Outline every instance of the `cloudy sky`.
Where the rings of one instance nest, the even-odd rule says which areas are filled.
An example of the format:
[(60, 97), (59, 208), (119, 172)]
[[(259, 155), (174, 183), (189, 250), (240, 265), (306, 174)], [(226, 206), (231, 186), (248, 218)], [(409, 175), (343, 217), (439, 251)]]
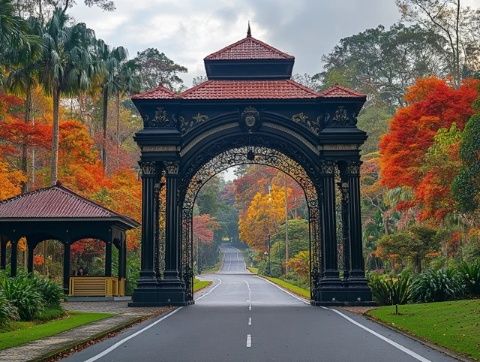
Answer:
[(321, 57), (332, 49), (342, 38), (381, 24), (389, 26), (400, 18), (394, 0), (187, 0), (115, 0), (116, 8), (115, 12), (103, 12), (97, 8), (88, 8), (81, 4), (70, 10), (70, 14), (78, 21), (84, 22), (96, 31), (97, 36), (113, 46), (123, 45), (127, 47), (132, 58), (137, 52), (149, 47), (157, 48), (173, 60), (189, 69), (189, 74), (183, 77), (187, 86), (191, 86), (192, 77), (204, 74), (203, 57), (233, 42), (245, 37), (248, 19), (251, 23), (253, 36), (295, 56), (296, 60), (294, 72), (315, 74), (321, 70)]

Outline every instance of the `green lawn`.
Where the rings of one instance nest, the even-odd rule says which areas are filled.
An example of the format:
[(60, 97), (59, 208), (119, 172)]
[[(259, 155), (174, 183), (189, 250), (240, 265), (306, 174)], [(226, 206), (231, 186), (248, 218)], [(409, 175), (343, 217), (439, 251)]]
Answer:
[(307, 299), (310, 299), (310, 292), (309, 290), (295, 285), (291, 283), (285, 281), (281, 279), (272, 277), (262, 276), (263, 277), (278, 285), (287, 290), (295, 294)]
[(247, 267), (247, 268), (251, 273), (258, 274), (258, 268), (254, 267)]
[(196, 292), (207, 287), (212, 284), (212, 281), (202, 280), (195, 278), (194, 281), (194, 292)]
[(57, 319), (42, 323), (37, 321), (25, 322), (12, 322), (8, 328), (8, 330), (0, 330), (0, 350), (21, 345), (39, 339), (55, 335), (68, 330), (106, 318), (110, 317), (114, 314), (101, 313), (69, 312), (66, 316), (60, 319)]
[(372, 317), (410, 334), (476, 360), (480, 360), (480, 299), (474, 300), (466, 300), (432, 303), (403, 305), (399, 306), (399, 315), (394, 315), (394, 306), (386, 306), (377, 308), (367, 313)]

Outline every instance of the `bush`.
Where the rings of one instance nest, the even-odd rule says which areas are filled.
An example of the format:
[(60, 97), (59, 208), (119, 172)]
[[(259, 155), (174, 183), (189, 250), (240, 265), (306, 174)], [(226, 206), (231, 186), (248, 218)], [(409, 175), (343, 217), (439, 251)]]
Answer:
[(48, 321), (62, 317), (66, 315), (66, 311), (59, 307), (54, 307), (52, 308), (47, 308), (38, 313), (37, 317), (36, 315), (36, 320), (43, 321)]
[(0, 289), (0, 327), (2, 327), (6, 325), (12, 320), (18, 320), (19, 318), (18, 312), (17, 308), (10, 303), (7, 299), (2, 291)]
[(430, 270), (419, 275), (415, 280), (413, 286), (413, 300), (417, 302), (436, 302), (450, 300), (460, 298), (464, 295), (464, 287), (457, 273), (454, 269), (444, 269), (440, 270)]
[(462, 284), (463, 284), (465, 288), (465, 292), (470, 296), (475, 297), (480, 297), (480, 260), (475, 261), (477, 262), (469, 263), (464, 262), (458, 266), (458, 275)]
[(42, 311), (44, 307), (44, 302), (40, 293), (36, 288), (34, 279), (27, 276), (17, 276), (19, 277), (5, 279), (2, 284), (2, 288), (5, 296), (11, 304), (12, 304), (17, 308), (20, 319), (28, 321), (34, 319), (38, 313)]
[(380, 304), (391, 305), (407, 304), (411, 299), (412, 295), (412, 278), (407, 272), (396, 277), (382, 276), (372, 273), (369, 277), (369, 285), (372, 291), (373, 298)]
[(46, 307), (60, 307), (61, 300), (63, 299), (64, 295), (63, 289), (59, 285), (53, 281), (43, 278), (38, 278), (34, 277), (33, 280), (34, 285), (37, 290), (41, 295), (43, 300)]

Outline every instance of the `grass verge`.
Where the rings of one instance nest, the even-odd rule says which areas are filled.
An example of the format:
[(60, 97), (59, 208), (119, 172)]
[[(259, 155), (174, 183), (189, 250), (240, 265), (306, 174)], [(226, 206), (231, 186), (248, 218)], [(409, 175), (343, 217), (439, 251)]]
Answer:
[(201, 280), (196, 278), (194, 280), (194, 292), (196, 292), (209, 286), (212, 284), (212, 281), (205, 280)]
[(247, 268), (250, 272), (254, 274), (258, 274), (258, 268), (254, 267), (247, 267)]
[(431, 303), (403, 305), (399, 306), (399, 315), (394, 314), (395, 310), (393, 306), (383, 306), (367, 312), (368, 315), (377, 320), (425, 341), (430, 342), (476, 360), (480, 360), (480, 299), (474, 300), (465, 300)]
[(62, 318), (44, 322), (39, 321), (23, 322), (24, 321), (10, 323), (8, 330), (0, 331), (0, 350), (17, 346), (36, 340), (52, 336), (68, 330), (100, 320), (105, 319), (112, 316), (114, 314), (102, 313), (70, 312)]
[(261, 276), (264, 278), (269, 280), (274, 283), (291, 292), (297, 295), (306, 299), (310, 299), (310, 291), (307, 289), (300, 287), (288, 282), (278, 278), (271, 277), (265, 276)]

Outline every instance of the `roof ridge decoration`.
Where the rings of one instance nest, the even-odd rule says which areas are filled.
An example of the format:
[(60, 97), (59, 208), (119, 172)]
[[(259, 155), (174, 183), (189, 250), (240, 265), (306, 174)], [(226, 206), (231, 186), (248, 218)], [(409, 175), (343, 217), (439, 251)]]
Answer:
[(356, 97), (361, 98), (366, 97), (366, 95), (358, 92), (349, 88), (342, 86), (338, 84), (335, 84), (335, 85), (326, 89), (321, 91), (318, 93), (320, 97), (332, 98), (336, 97), (343, 98), (354, 98)]
[(293, 56), (251, 36), (251, 29), (250, 33), (244, 38), (221, 49), (215, 52), (210, 54), (203, 59), (207, 60), (231, 60), (264, 59), (294, 59)]
[(159, 86), (150, 90), (137, 94), (134, 95), (130, 98), (135, 99), (156, 99), (160, 97), (158, 96), (162, 96), (162, 99), (172, 99), (177, 97), (177, 94), (171, 90), (162, 85), (159, 85)]

